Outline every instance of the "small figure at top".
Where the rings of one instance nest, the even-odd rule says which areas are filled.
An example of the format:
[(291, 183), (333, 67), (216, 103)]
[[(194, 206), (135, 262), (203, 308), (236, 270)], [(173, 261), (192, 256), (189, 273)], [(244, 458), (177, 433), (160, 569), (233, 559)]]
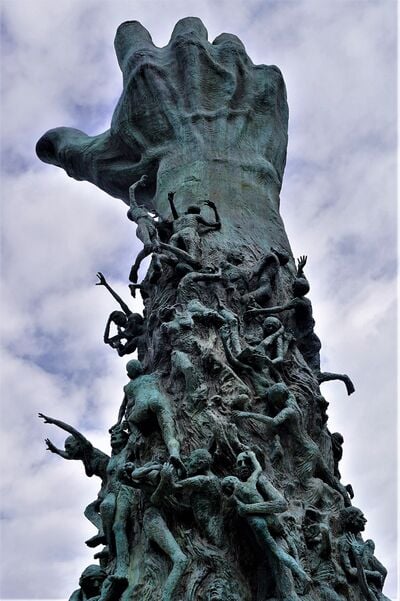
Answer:
[[(142, 177), (129, 188), (129, 195), (130, 207), (126, 216), (137, 224), (136, 235), (139, 240), (143, 243), (144, 247), (137, 256), (134, 264), (131, 269), (129, 280), (133, 283), (137, 283), (138, 275), (138, 271), (142, 260), (153, 252), (156, 252), (159, 248), (159, 238), (156, 218), (159, 216), (155, 211), (152, 211), (154, 215), (142, 206), (138, 206), (136, 199), (136, 191), (138, 187), (146, 187), (148, 179), (147, 175), (142, 175)], [(157, 263), (158, 269), (161, 270), (161, 265)], [(154, 259), (157, 261), (157, 257)]]
[[(205, 200), (204, 204), (212, 209), (215, 214), (215, 222), (209, 222), (201, 216), (201, 207), (193, 205), (189, 206), (184, 214), (179, 215), (174, 204), (174, 192), (168, 193), (168, 200), (170, 205), (173, 218), (172, 228), (173, 232), (168, 244), (161, 244), (162, 248), (175, 252), (179, 258), (183, 258), (180, 253), (176, 253), (177, 250), (183, 251), (190, 258), (198, 261), (201, 255), (200, 240), (201, 234), (206, 233), (205, 228), (213, 230), (217, 230), (221, 228), (221, 221), (215, 203), (209, 200)], [(172, 247), (175, 251), (171, 250)]]

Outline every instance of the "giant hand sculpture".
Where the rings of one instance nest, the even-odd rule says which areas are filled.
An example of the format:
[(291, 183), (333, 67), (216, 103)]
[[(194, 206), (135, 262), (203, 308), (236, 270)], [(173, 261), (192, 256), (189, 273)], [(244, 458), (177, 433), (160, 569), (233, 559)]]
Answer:
[(123, 75), (123, 92), (115, 110), (109, 130), (93, 138), (76, 129), (60, 127), (47, 132), (37, 143), (37, 154), (44, 161), (64, 168), (72, 178), (90, 181), (111, 195), (120, 198), (129, 204), (128, 188), (146, 172), (150, 184), (142, 190), (142, 201), (166, 216), (168, 212), (167, 193), (172, 190), (176, 191), (175, 200), (179, 209), (205, 198), (216, 200), (219, 208), (229, 203), (234, 214), (239, 211), (235, 197), (248, 206), (253, 216), (270, 219), (269, 211), (278, 212), (278, 199), (286, 157), (288, 112), (284, 82), (279, 69), (274, 66), (254, 65), (248, 56), (242, 43), (235, 35), (223, 33), (210, 44), (204, 24), (198, 19), (190, 17), (177, 22), (167, 47), (159, 48), (154, 45), (148, 31), (137, 21), (124, 22), (118, 29), (115, 40), (115, 50)]

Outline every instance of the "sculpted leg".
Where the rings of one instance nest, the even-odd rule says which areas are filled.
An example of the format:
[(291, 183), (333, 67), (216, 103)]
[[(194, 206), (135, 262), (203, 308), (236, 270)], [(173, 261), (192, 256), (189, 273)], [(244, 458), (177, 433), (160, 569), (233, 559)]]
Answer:
[(98, 529), (98, 533), (86, 541), (87, 546), (94, 547), (105, 542), (105, 538), (103, 528), (103, 524), (102, 519), (99, 512), (100, 506), (100, 500), (96, 499), (85, 508), (84, 513), (85, 517)]
[(146, 510), (143, 521), (143, 526), (145, 533), (149, 540), (153, 542), (169, 557), (173, 564), (173, 567), (166, 581), (164, 591), (162, 597), (162, 601), (173, 601), (173, 595), (186, 568), (188, 563), (188, 559), (179, 546), (157, 509), (153, 507)]
[(248, 517), (247, 520), (251, 527), (258, 541), (262, 547), (268, 549), (277, 559), (291, 570), (293, 574), (297, 575), (303, 583), (310, 583), (310, 578), (293, 557), (286, 553), (276, 542), (270, 533), (265, 519), (254, 517)]
[(126, 486), (122, 486), (118, 494), (116, 501), (116, 506), (115, 517), (113, 527), (113, 532), (115, 541), (116, 555), (116, 565), (114, 575), (117, 579), (127, 581), (126, 577), (129, 564), (129, 547), (127, 527), (132, 499), (133, 491)]
[(100, 503), (100, 513), (103, 525), (105, 537), (110, 550), (115, 550), (115, 547), (113, 533), (113, 528), (116, 506), (116, 497), (114, 493), (108, 493), (104, 500)]

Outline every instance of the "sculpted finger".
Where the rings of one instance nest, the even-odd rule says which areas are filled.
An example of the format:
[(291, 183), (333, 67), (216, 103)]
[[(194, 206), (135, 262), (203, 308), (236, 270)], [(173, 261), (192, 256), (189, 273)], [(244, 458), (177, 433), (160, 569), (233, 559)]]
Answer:
[(179, 20), (176, 24), (173, 30), (169, 44), (176, 43), (182, 41), (199, 41), (208, 42), (208, 32), (201, 19), (194, 17), (187, 17)]
[(139, 152), (136, 156), (133, 150), (125, 153), (125, 148), (108, 132), (92, 137), (77, 129), (64, 127), (60, 127), (48, 131), (37, 141), (36, 152), (41, 161), (63, 168), (69, 176), (75, 179), (89, 181), (105, 191), (112, 196), (120, 198), (129, 205), (129, 188), (141, 175), (145, 171), (149, 176), (149, 185), (141, 190), (141, 198), (145, 203), (151, 199), (154, 192), (157, 164), (144, 161)]
[(137, 21), (133, 20), (124, 22), (118, 27), (115, 38), (114, 43), (115, 50), (120, 68), (124, 74), (130, 66), (133, 58), (136, 64), (142, 54), (147, 55), (147, 51), (157, 50), (155, 45), (154, 45), (150, 34), (146, 28)]

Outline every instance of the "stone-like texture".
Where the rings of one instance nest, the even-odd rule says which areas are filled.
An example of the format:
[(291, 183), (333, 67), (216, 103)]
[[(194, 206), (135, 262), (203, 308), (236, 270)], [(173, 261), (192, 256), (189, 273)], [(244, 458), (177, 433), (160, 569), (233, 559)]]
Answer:
[[(66, 458), (83, 460), (87, 476), (96, 475), (103, 480), (99, 495), (84, 513), (99, 531), (86, 543), (90, 546), (107, 545), (95, 555), (104, 571), (84, 577), (71, 599), (111, 601), (308, 601), (383, 600), (382, 587), (386, 572), (374, 555), (373, 542), (361, 540), (365, 521), (360, 510), (351, 506), (352, 489), (341, 484), (339, 467), (343, 441), (339, 433), (331, 435), (327, 427), (327, 402), (321, 395), (319, 384), (332, 378), (344, 381), (348, 395), (355, 390), (348, 375), (319, 371), (320, 342), (315, 333), (304, 256), (295, 265), (279, 213), (279, 196), (286, 155), (288, 115), (284, 82), (277, 67), (254, 66), (237, 37), (223, 33), (210, 45), (204, 25), (196, 18), (179, 21), (166, 48), (155, 48), (147, 31), (137, 21), (121, 24), (114, 43), (125, 85), (108, 132), (91, 138), (76, 130), (61, 127), (46, 133), (37, 144), (39, 158), (64, 168), (71, 177), (86, 179), (129, 204), (128, 217), (137, 223), (137, 235), (144, 245), (129, 274), (131, 294), (140, 290), (144, 303), (144, 317), (132, 313), (99, 272), (99, 284), (106, 287), (123, 310), (111, 313), (103, 339), (120, 357), (138, 351), (139, 360), (128, 361), (124, 400), (118, 412), (118, 399), (113, 399), (117, 423), (111, 427), (111, 456), (104, 455), (71, 426), (44, 416), (40, 416), (70, 433), (63, 452), (47, 441), (48, 449)], [(139, 262), (150, 253), (153, 257), (145, 280), (137, 284)]]

